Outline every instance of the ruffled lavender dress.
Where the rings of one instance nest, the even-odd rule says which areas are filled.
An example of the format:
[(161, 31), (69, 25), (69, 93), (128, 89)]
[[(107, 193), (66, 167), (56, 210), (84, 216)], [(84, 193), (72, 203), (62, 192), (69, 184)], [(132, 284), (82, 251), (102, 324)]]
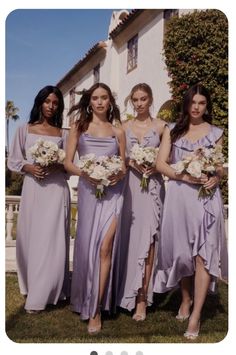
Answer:
[[(182, 278), (193, 275), (195, 271), (195, 266), (194, 257), (200, 255), (203, 259), (207, 270), (211, 276), (210, 290), (214, 292), (216, 279), (221, 277), (227, 279), (227, 262), (228, 264), (223, 211), (223, 205), (219, 186), (217, 188), (213, 198), (198, 199), (198, 193), (199, 185), (195, 185), (173, 180), (169, 180), (164, 206), (161, 233), (161, 237), (159, 242), (158, 263), (158, 270), (155, 280), (154, 291), (158, 293), (165, 292), (176, 287)], [(223, 132), (220, 128), (212, 125), (208, 134), (194, 143), (184, 138), (178, 139), (173, 145), (171, 162), (175, 163), (199, 147), (210, 147), (214, 146), (216, 141), (222, 136)]]
[[(150, 281), (147, 296), (147, 302), (150, 306), (153, 301), (153, 276), (157, 263), (156, 252), (157, 254), (157, 243), (160, 231), (160, 222), (165, 191), (163, 179), (159, 173), (150, 177), (148, 191), (142, 191), (140, 186), (141, 176), (137, 171), (131, 168), (127, 175), (124, 193), (124, 205), (122, 213), (122, 223), (121, 236), (119, 248), (119, 269), (118, 296), (117, 305), (130, 311), (135, 308), (138, 291), (142, 286), (145, 270), (145, 261), (148, 256), (151, 244), (154, 243), (155, 247), (155, 252), (153, 270)], [(160, 143), (160, 137), (152, 127), (144, 137), (141, 143), (142, 147), (158, 147)], [(126, 131), (127, 153), (128, 157), (133, 145), (139, 143), (137, 138), (129, 126)]]
[[(122, 189), (124, 183), (120, 182), (113, 186), (106, 187), (105, 190), (106, 195), (101, 199), (95, 198), (95, 187), (90, 184), (86, 179), (80, 176), (78, 187), (78, 219), (77, 236), (75, 240), (72, 278), (71, 299), (72, 310), (80, 314), (81, 319), (85, 320), (95, 316), (98, 304), (99, 288), (100, 254), (100, 249), (105, 236), (114, 218), (117, 220), (117, 227), (113, 243), (111, 267), (102, 303), (102, 309), (109, 310), (113, 307), (113, 301), (112, 297), (113, 291), (113, 269), (117, 245), (117, 235), (119, 234), (120, 222), (120, 217), (123, 201)], [(94, 153), (97, 157), (105, 155), (110, 156), (119, 154), (117, 138), (112, 136), (108, 137), (98, 138), (86, 133), (82, 133), (79, 138), (78, 145), (78, 152), (80, 156), (87, 154)]]
[[(69, 297), (69, 253), (70, 219), (70, 194), (67, 182), (67, 175), (62, 172), (56, 172), (51, 174), (42, 181), (39, 181), (29, 174), (25, 173), (21, 197), (19, 213), (17, 222), (16, 255), (18, 279), (20, 291), (23, 295), (27, 295), (25, 306), (25, 310), (44, 310), (47, 304), (56, 304), (60, 298)], [(12, 145), (10, 151), (8, 162), (8, 166), (10, 170), (22, 173), (21, 169), (24, 165), (33, 163), (32, 157), (28, 154), (28, 149), (40, 138), (56, 143), (60, 148), (64, 148), (66, 140), (66, 132), (63, 130), (62, 137), (50, 136), (46, 136), (34, 134), (28, 132), (28, 125), (24, 125), (18, 128)]]

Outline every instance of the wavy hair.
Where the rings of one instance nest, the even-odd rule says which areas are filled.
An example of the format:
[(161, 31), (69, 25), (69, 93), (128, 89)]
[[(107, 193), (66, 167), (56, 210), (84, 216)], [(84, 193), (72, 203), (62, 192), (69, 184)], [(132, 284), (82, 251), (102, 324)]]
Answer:
[(68, 115), (69, 115), (76, 110), (77, 110), (78, 115), (79, 117), (77, 123), (78, 130), (81, 132), (85, 132), (88, 128), (89, 124), (92, 120), (93, 114), (92, 110), (89, 110), (89, 108), (91, 97), (94, 91), (99, 88), (103, 88), (108, 94), (111, 106), (113, 107), (113, 109), (107, 111), (107, 118), (108, 122), (112, 123), (114, 119), (120, 122), (120, 111), (115, 101), (115, 99), (111, 91), (111, 90), (106, 84), (102, 83), (96, 83), (91, 87), (87, 90), (83, 90), (82, 92), (82, 96), (79, 102), (75, 105), (69, 110)]
[(48, 96), (52, 93), (54, 93), (58, 99), (58, 108), (55, 114), (51, 119), (51, 123), (53, 126), (61, 128), (62, 127), (63, 117), (64, 105), (64, 101), (63, 96), (59, 88), (55, 86), (48, 85), (41, 89), (36, 96), (34, 102), (34, 104), (31, 110), (30, 117), (28, 123), (38, 123), (42, 122), (42, 106)]
[(137, 84), (132, 88), (130, 93), (126, 98), (124, 102), (125, 107), (127, 107), (129, 101), (132, 105), (132, 98), (135, 92), (139, 90), (143, 91), (147, 93), (151, 101), (152, 104), (153, 100), (153, 95), (151, 87), (148, 84), (144, 83), (141, 83)]
[(209, 91), (201, 84), (198, 83), (189, 88), (186, 92), (183, 99), (182, 108), (179, 119), (177, 121), (174, 127), (171, 131), (171, 141), (172, 143), (182, 136), (188, 131), (190, 123), (189, 110), (190, 106), (191, 106), (194, 95), (198, 94), (203, 96), (206, 98), (207, 102), (206, 112), (203, 115), (203, 120), (211, 124), (212, 122), (212, 105)]

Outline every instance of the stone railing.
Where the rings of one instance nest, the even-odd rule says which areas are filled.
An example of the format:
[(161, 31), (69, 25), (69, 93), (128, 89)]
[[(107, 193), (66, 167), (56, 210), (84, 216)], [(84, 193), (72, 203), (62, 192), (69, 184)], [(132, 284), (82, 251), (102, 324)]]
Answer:
[(5, 210), (6, 220), (6, 242), (12, 242), (13, 240), (13, 230), (14, 220), (14, 216), (18, 214), (19, 209), (19, 205), (21, 196), (14, 196), (8, 195), (10, 196), (6, 196), (6, 206)]
[[(12, 243), (14, 239), (13, 230), (14, 225), (16, 225), (17, 216), (19, 211), (19, 205), (21, 196), (19, 196), (7, 195), (5, 201), (6, 205), (5, 209), (6, 223), (6, 241), (7, 245)], [(73, 200), (72, 202), (71, 200), (71, 226), (73, 223), (73, 230), (75, 230), (77, 225), (77, 202)]]
[[(13, 233), (14, 219), (16, 219), (19, 210), (20, 196), (13, 196), (9, 195), (7, 196), (6, 197), (6, 242), (10, 245), (13, 241)], [(77, 212), (77, 203), (74, 199), (71, 202), (71, 226), (75, 231), (76, 229), (78, 217)], [(228, 205), (224, 205), (224, 213), (225, 223), (226, 237), (228, 233)]]

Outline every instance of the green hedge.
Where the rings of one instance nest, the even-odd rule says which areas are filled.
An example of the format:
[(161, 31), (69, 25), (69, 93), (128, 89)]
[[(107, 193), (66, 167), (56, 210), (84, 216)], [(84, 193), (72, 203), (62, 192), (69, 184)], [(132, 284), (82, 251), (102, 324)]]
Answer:
[[(182, 17), (174, 16), (168, 21), (164, 41), (164, 51), (165, 61), (170, 79), (169, 83), (174, 103), (178, 108), (182, 100), (183, 95), (190, 86), (199, 82), (208, 88), (211, 94), (213, 106), (213, 124), (224, 129), (224, 142), (223, 151), (227, 161), (228, 151), (228, 22), (226, 16), (220, 10), (211, 10), (199, 11), (195, 11), (181, 16)], [(224, 179), (221, 185), (225, 204), (228, 200), (227, 179)]]

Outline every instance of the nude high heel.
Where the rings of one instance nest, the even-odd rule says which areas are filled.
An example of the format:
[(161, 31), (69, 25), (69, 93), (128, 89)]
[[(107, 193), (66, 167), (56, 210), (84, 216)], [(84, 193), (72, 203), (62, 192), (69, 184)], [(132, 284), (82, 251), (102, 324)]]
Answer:
[[(137, 297), (137, 301), (138, 303), (141, 302), (145, 302), (145, 310), (142, 312), (138, 312), (136, 311), (133, 316), (132, 319), (138, 322), (139, 321), (144, 321), (146, 318), (146, 305), (147, 301), (146, 296), (144, 293), (140, 293)], [(137, 306), (136, 307), (137, 309)]]
[(200, 320), (198, 323), (198, 327), (196, 331), (195, 332), (191, 332), (187, 330), (184, 334), (184, 337), (188, 340), (197, 340), (195, 339), (199, 336), (200, 326)]
[(98, 307), (97, 314), (95, 315), (98, 315), (100, 319), (100, 320), (99, 324), (93, 326), (89, 326), (89, 324), (87, 328), (89, 334), (91, 335), (95, 335), (100, 332), (102, 327), (101, 318), (101, 311), (102, 307), (100, 304)]
[[(183, 322), (188, 319), (189, 319), (190, 315), (190, 312), (187, 316), (186, 314), (185, 316), (180, 313), (180, 311), (179, 309), (177, 316), (176, 314), (176, 319), (181, 322)], [(190, 309), (193, 303), (192, 299), (190, 302)]]

